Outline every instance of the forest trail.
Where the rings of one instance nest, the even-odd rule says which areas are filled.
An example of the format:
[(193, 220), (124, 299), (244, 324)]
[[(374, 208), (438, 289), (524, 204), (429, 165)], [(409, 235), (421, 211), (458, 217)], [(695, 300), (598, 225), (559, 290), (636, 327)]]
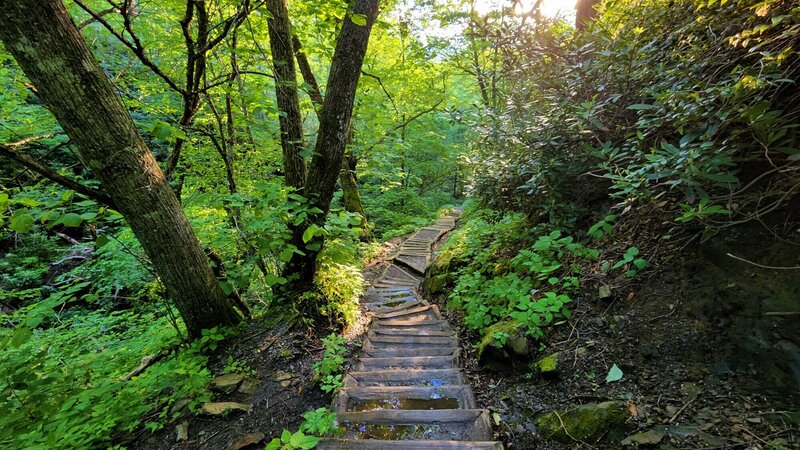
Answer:
[(458, 341), (448, 322), (443, 319), (436, 305), (430, 305), (418, 292), (426, 268), (431, 261), (433, 244), (455, 226), (455, 217), (448, 216), (421, 230), (405, 241), (380, 279), (367, 292), (364, 305), (374, 316), (359, 359), (353, 370), (345, 376), (344, 386), (333, 399), (333, 408), (344, 431), (343, 437), (323, 439), (317, 448), (326, 449), (389, 449), (412, 448), (439, 449), (503, 449), (502, 444), (491, 441), (492, 431), (488, 411), (476, 408), (473, 392), (460, 366)]

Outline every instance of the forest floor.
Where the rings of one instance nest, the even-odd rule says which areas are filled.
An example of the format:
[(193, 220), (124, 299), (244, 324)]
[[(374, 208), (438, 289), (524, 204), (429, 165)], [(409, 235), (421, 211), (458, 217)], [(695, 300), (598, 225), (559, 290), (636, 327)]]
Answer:
[[(302, 415), (317, 408), (330, 406), (332, 396), (321, 391), (314, 380), (313, 363), (321, 358), (324, 348), (320, 338), (325, 337), (326, 331), (282, 324), (276, 325), (258, 319), (248, 324), (246, 329), (222, 343), (210, 359), (210, 370), (216, 375), (222, 375), (232, 361), (237, 363), (235, 372), (244, 372), (245, 380), (254, 380), (255, 391), (241, 392), (241, 386), (232, 392), (214, 391), (214, 402), (234, 402), (253, 405), (250, 412), (234, 411), (221, 415), (195, 415), (184, 412), (180, 418), (167, 424), (153, 434), (141, 427), (136, 433), (119, 438), (118, 443), (128, 448), (137, 450), (194, 449), (231, 449), (262, 448), (271, 438), (280, 436), (284, 428), (295, 432), (303, 421)], [(388, 263), (385, 257), (395, 250), (404, 237), (397, 237), (385, 243), (378, 256), (364, 267), (364, 278), (368, 283), (379, 277)], [(366, 323), (362, 322), (347, 330), (347, 357), (352, 362), (362, 343)], [(161, 411), (153, 411), (154, 417)], [(144, 423), (153, 418), (145, 418)]]
[[(800, 448), (800, 352), (796, 313), (800, 290), (798, 271), (764, 269), (730, 258), (728, 252), (752, 261), (769, 261), (778, 266), (792, 266), (798, 248), (776, 240), (764, 226), (753, 224), (734, 228), (702, 244), (689, 242), (681, 252), (663, 249), (657, 264), (636, 283), (617, 279), (612, 297), (600, 300), (597, 287), (588, 283), (572, 305), (573, 319), (552, 331), (541, 348), (533, 350), (535, 360), (558, 352), (558, 369), (547, 378), (535, 375), (530, 360), (512, 360), (510, 370), (494, 372), (478, 367), (474, 345), (481, 338), (464, 330), (460, 332), (470, 384), (474, 386), (478, 404), (501, 415), (500, 437), (509, 449), (619, 448), (632, 445), (644, 448), (771, 449)], [(560, 443), (539, 434), (534, 420), (546, 411), (567, 411), (580, 405), (610, 401), (625, 401), (631, 416), (623, 429), (603, 436), (597, 441)], [(615, 363), (625, 374), (618, 382), (606, 382), (606, 375)], [(445, 298), (437, 300), (452, 323), (462, 323), (460, 313), (444, 308)], [(627, 443), (623, 439), (644, 432)]]

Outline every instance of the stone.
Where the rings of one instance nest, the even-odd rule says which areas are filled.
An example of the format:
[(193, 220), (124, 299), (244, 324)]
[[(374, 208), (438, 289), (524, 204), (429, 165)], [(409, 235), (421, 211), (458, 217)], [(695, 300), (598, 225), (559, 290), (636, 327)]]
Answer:
[(541, 359), (535, 362), (531, 366), (532, 370), (540, 375), (544, 378), (557, 378), (561, 371), (560, 363), (561, 357), (561, 352), (556, 352)]
[(174, 403), (170, 409), (170, 413), (173, 414), (177, 413), (181, 411), (191, 402), (191, 398), (184, 398), (178, 400)]
[(176, 439), (178, 442), (187, 441), (188, 439), (188, 422), (184, 421), (176, 426)]
[(247, 378), (239, 385), (238, 392), (248, 395), (253, 395), (257, 390), (260, 385), (260, 381), (256, 379), (252, 378)]
[(629, 415), (625, 402), (609, 401), (608, 402), (584, 404), (573, 409), (559, 412), (550, 412), (536, 419), (535, 423), (544, 437), (551, 438), (566, 444), (573, 443), (575, 439), (589, 441), (593, 441), (598, 439), (610, 430), (618, 428), (625, 424)]
[(580, 347), (576, 349), (576, 355), (578, 358), (582, 358), (588, 355), (589, 351), (586, 347)]
[(299, 383), (299, 380), (296, 381), (297, 375), (290, 372), (282, 371), (278, 371), (271, 377), (272, 381), (278, 382), (282, 387), (287, 388), (291, 386)]
[(283, 371), (276, 371), (273, 375), (271, 379), (272, 379), (272, 381), (278, 382), (290, 380), (296, 377), (295, 374), (289, 372)]
[(660, 443), (666, 434), (664, 431), (656, 430), (650, 430), (629, 436), (622, 441), (621, 444), (626, 446), (637, 445), (635, 446), (644, 445), (654, 445)]
[(209, 403), (204, 403), (201, 408), (201, 413), (208, 415), (220, 416), (236, 410), (250, 412), (253, 407), (251, 404), (247, 404), (235, 402), (213, 402)]
[(226, 393), (230, 393), (235, 391), (244, 378), (244, 374), (234, 373), (229, 373), (231, 374), (226, 374), (215, 377), (212, 381), (212, 388), (215, 390)]
[(501, 321), (487, 328), (485, 335), (477, 347), (477, 357), (479, 362), (483, 367), (497, 371), (508, 371), (513, 367), (512, 358), (528, 358), (530, 350), (528, 346), (527, 339), (521, 331), (520, 326), (516, 321), (511, 320), (509, 321)]
[(601, 285), (598, 291), (598, 297), (601, 299), (606, 299), (611, 297), (612, 293), (611, 288), (607, 285)]
[(234, 443), (230, 448), (230, 450), (239, 450), (247, 448), (263, 442), (266, 437), (264, 433), (259, 432), (255, 432), (246, 435), (241, 439)]

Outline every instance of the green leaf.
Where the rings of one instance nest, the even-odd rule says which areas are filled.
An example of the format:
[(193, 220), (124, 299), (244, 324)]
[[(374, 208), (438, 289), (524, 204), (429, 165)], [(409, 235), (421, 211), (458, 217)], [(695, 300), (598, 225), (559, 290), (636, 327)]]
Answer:
[(642, 259), (635, 259), (633, 262), (634, 266), (638, 268), (639, 270), (644, 269), (647, 264), (646, 260)]
[(650, 104), (633, 104), (629, 106), (628, 105), (627, 109), (632, 110), (646, 110), (655, 108), (657, 106)]
[(621, 369), (615, 364), (614, 364), (609, 371), (607, 375), (606, 380), (607, 383), (614, 382), (621, 380), (623, 377), (623, 373)]
[(16, 348), (27, 342), (32, 335), (32, 330), (27, 327), (23, 326), (17, 328), (14, 333), (11, 339), (11, 346)]
[(290, 440), (292, 436), (291, 431), (283, 429), (281, 436), (281, 442), (285, 443), (289, 443)]
[(351, 21), (355, 24), (359, 26), (364, 26), (367, 24), (367, 20), (366, 15), (362, 14), (352, 14), (351, 17)]
[(69, 227), (76, 227), (80, 226), (84, 219), (79, 215), (75, 213), (68, 213), (61, 216), (56, 222), (56, 224), (61, 223)]
[(95, 247), (96, 249), (100, 248), (104, 246), (110, 242), (110, 239), (105, 235), (98, 235), (95, 242)]
[(304, 243), (308, 243), (314, 237), (315, 231), (313, 227), (314, 226), (309, 226), (304, 232), (302, 236), (302, 239)]
[(281, 442), (279, 438), (274, 438), (269, 442), (265, 448), (265, 450), (279, 450)]
[(313, 448), (319, 443), (320, 439), (314, 436), (310, 436), (306, 435), (300, 431), (298, 431), (292, 435), (290, 441), (290, 445), (306, 450)]
[(34, 221), (33, 217), (25, 212), (21, 211), (17, 211), (12, 215), (9, 226), (12, 230), (18, 233), (26, 233), (32, 228)]

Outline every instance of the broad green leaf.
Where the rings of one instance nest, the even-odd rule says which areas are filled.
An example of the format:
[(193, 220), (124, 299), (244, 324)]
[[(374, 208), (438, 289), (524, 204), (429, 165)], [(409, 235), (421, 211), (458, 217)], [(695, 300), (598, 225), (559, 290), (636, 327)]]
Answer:
[(14, 231), (18, 233), (26, 233), (32, 228), (34, 221), (33, 217), (26, 212), (22, 211), (16, 211), (12, 216), (10, 220), (9, 227)]
[(633, 104), (629, 106), (628, 105), (627, 109), (632, 110), (644, 110), (651, 109), (655, 108), (655, 105), (649, 104)]
[(96, 249), (100, 248), (104, 246), (110, 242), (110, 239), (105, 235), (98, 235), (95, 242), (95, 247)]
[(363, 14), (352, 14), (351, 17), (351, 21), (355, 24), (359, 26), (365, 26), (367, 23), (367, 19), (365, 15)]
[(623, 373), (621, 369), (615, 364), (614, 364), (609, 371), (607, 375), (606, 380), (607, 383), (614, 382), (621, 380), (623, 377)]
[(80, 226), (84, 219), (79, 215), (75, 213), (68, 213), (61, 216), (56, 222), (56, 224), (60, 223), (66, 226), (71, 227), (76, 227)]

